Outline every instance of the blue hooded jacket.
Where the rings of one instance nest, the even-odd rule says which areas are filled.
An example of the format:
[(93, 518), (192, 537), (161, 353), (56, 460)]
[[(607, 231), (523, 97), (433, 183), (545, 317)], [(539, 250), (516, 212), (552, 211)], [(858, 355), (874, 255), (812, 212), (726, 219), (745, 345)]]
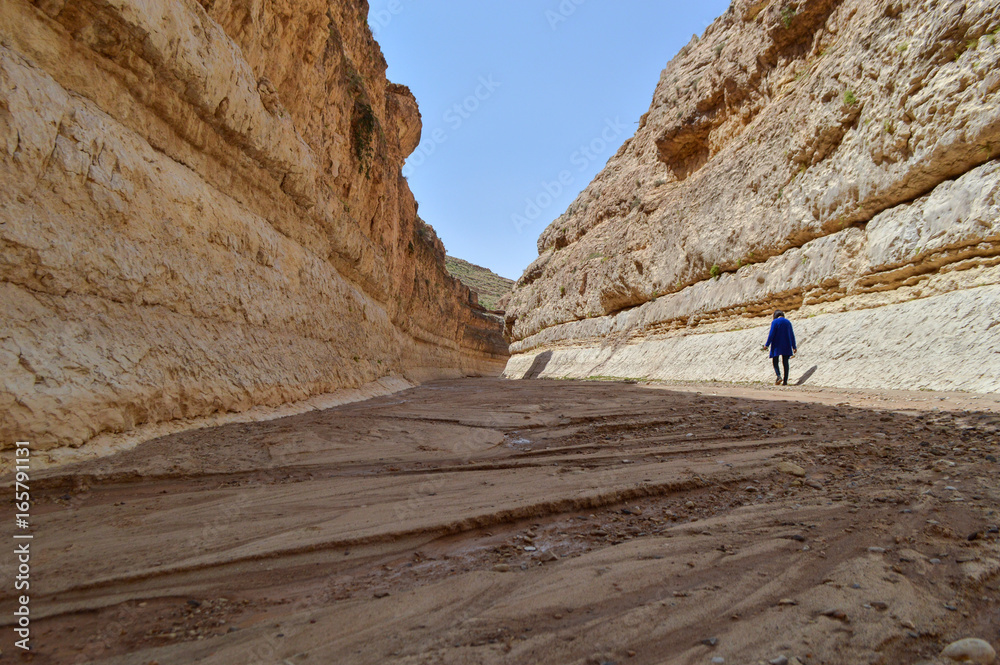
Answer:
[(773, 358), (779, 356), (791, 356), (797, 348), (792, 325), (790, 321), (782, 316), (773, 320), (765, 346), (770, 347), (770, 352), (769, 357)]

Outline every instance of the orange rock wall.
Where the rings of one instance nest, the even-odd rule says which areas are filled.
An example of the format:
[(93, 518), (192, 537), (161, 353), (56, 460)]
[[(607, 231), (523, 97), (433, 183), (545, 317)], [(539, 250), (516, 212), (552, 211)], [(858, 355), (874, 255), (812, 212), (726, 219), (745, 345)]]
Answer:
[(367, 27), (367, 2), (176, 0), (6, 0), (0, 11), (0, 297), (4, 312), (0, 327), (0, 442), (29, 439), (42, 448), (80, 445), (99, 433), (128, 431), (142, 424), (291, 402), (395, 374), (414, 379), (497, 372), (507, 357), (499, 322), (478, 308), (473, 293), (446, 274), (443, 244), (423, 221), (399, 169), (420, 140), (420, 115), (410, 90), (385, 80), (385, 60)]

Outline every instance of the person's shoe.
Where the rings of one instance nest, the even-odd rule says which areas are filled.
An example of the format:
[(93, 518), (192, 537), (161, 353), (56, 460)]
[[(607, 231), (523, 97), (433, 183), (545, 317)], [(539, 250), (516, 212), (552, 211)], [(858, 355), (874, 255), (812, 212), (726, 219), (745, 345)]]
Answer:
[(784, 380), (783, 385), (786, 386), (788, 385), (786, 380), (785, 382)]
[(777, 377), (775, 383), (775, 385), (781, 385), (782, 383), (782, 381), (781, 377)]

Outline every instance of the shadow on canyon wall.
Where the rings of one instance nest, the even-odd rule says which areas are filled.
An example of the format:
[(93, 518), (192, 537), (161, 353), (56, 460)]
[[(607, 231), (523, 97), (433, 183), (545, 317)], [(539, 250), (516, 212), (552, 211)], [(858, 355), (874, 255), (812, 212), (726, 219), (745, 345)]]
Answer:
[(537, 355), (529, 368), (521, 378), (522, 379), (532, 379), (539, 378), (540, 374), (543, 372), (552, 356), (552, 351), (546, 351)]

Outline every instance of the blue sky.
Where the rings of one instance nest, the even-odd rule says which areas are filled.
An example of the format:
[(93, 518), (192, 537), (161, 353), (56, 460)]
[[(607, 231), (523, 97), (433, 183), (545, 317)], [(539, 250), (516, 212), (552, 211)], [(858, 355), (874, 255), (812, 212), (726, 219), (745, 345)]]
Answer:
[(639, 117), (648, 109), (661, 70), (679, 49), (727, 9), (728, 0), (689, 2), (639, 0), (370, 0), (369, 22), (387, 60), (389, 80), (409, 86), (419, 102), (423, 119), (422, 142), (403, 168), (419, 205), (420, 216), (435, 228), (450, 254), (486, 267), (515, 280), (537, 255), (536, 240), (543, 229), (563, 212), (636, 128)]

